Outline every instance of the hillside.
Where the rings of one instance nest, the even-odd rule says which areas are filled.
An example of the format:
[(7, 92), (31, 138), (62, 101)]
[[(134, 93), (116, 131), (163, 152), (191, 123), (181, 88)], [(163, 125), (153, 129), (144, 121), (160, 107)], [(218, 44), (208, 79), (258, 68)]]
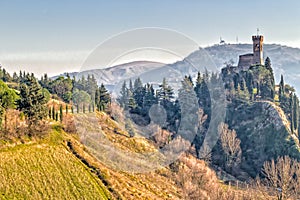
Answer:
[[(134, 173), (121, 171), (113, 167), (101, 159), (97, 159), (97, 154), (93, 153), (91, 146), (84, 146), (81, 142), (80, 135), (68, 134), (63, 131), (60, 125), (54, 125), (50, 135), (41, 140), (33, 140), (26, 144), (5, 145), (0, 148), (0, 175), (1, 179), (0, 186), (0, 199), (200, 199), (231, 199), (236, 198), (261, 199), (260, 196), (242, 188), (232, 187), (225, 185), (219, 181), (214, 171), (203, 161), (197, 159), (189, 153), (183, 155), (175, 162), (169, 166), (165, 166), (154, 171), (143, 173)], [(143, 152), (155, 150), (155, 145), (151, 141), (141, 137), (128, 137), (128, 133), (122, 129), (122, 123), (115, 121), (105, 113), (101, 112), (97, 112), (97, 120), (106, 137), (117, 147), (127, 151)], [(89, 119), (94, 113), (88, 114), (80, 114), (79, 119)]]
[(63, 135), (58, 131), (54, 130), (49, 137), (39, 142), (32, 142), (28, 144), (20, 144), (13, 147), (0, 148), (0, 199), (111, 199), (111, 194), (100, 180), (81, 162), (67, 149), (63, 142)]

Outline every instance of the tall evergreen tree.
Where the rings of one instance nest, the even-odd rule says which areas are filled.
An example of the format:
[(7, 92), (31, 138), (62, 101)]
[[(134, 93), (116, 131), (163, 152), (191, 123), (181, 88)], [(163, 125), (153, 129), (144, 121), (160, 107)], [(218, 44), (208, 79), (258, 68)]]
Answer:
[(95, 94), (97, 93), (95, 93), (98, 88), (97, 82), (96, 79), (95, 80), (93, 73), (92, 75), (88, 75), (87, 80), (86, 87), (86, 91), (91, 97), (92, 103), (95, 99)]
[(59, 112), (60, 116), (60, 120), (62, 123), (63, 119), (63, 107), (61, 103), (60, 108), (60, 114)]
[(273, 102), (275, 95), (275, 82), (273, 70), (271, 65), (271, 61), (269, 57), (267, 57), (265, 61), (265, 66), (268, 71), (269, 71), (269, 73), (267, 77), (267, 82), (266, 86), (268, 87), (269, 93), (269, 97)]
[(293, 96), (293, 111), (292, 109), (293, 115), (292, 113), (293, 119), (293, 127), (295, 131), (297, 131), (299, 126), (298, 127), (299, 123), (299, 100), (297, 96), (296, 95), (295, 93)]
[(159, 85), (159, 88), (157, 92), (157, 98), (159, 102), (163, 105), (169, 102), (173, 99), (174, 99), (174, 93), (172, 88), (168, 84), (165, 77), (164, 79), (163, 77), (163, 81), (162, 84)]
[(31, 75), (26, 75), (26, 85), (25, 83), (21, 84), (20, 89), (20, 99), (18, 102), (18, 109), (22, 111), (27, 117), (30, 126), (37, 123), (40, 120), (44, 119), (47, 115), (46, 99), (42, 92), (42, 88), (37, 81), (33, 74)]
[(55, 117), (55, 108), (53, 104), (52, 109), (52, 118), (54, 121)]
[(118, 97), (118, 101), (121, 107), (123, 107), (125, 110), (128, 109), (128, 89), (126, 85), (126, 81), (124, 81), (121, 88), (120, 92), (120, 96)]
[(295, 118), (293, 110), (294, 110), (294, 104), (295, 106), (294, 101), (294, 97), (292, 93), (291, 92), (289, 97), (290, 111), (290, 128), (292, 133), (293, 133), (295, 129), (294, 130), (295, 126), (294, 128), (294, 122)]
[(207, 82), (204, 80), (209, 80), (209, 75), (208, 73), (202, 77), (200, 72), (198, 72), (196, 83), (194, 90), (198, 99), (199, 108), (200, 107), (203, 109), (204, 113), (208, 115), (208, 120), (210, 116), (211, 102), (210, 94), (208, 89)]
[(279, 86), (279, 101), (282, 102), (283, 102), (285, 94), (285, 87), (284, 82), (283, 75), (281, 75), (281, 78)]
[(138, 113), (141, 114), (143, 107), (144, 103), (145, 89), (143, 86), (142, 82), (140, 78), (137, 78), (134, 82), (134, 87), (133, 96), (135, 100), (135, 102), (137, 106), (136, 111), (134, 111)]
[(104, 111), (108, 106), (108, 105), (110, 102), (111, 101), (109, 92), (108, 91), (105, 87), (104, 84), (100, 84), (102, 85), (98, 88), (99, 97), (99, 101), (95, 103), (99, 111)]
[(52, 117), (52, 111), (51, 107), (48, 107), (48, 116), (50, 120)]
[(145, 108), (147, 112), (148, 111), (152, 105), (157, 103), (156, 96), (155, 98), (155, 93), (153, 87), (153, 85), (148, 83), (147, 83), (144, 88), (145, 88), (144, 91), (145, 89), (144, 103), (143, 108)]
[(246, 85), (248, 89), (250, 100), (254, 100), (253, 88), (254, 88), (253, 78), (253, 74), (251, 70), (250, 69), (247, 73), (246, 78)]

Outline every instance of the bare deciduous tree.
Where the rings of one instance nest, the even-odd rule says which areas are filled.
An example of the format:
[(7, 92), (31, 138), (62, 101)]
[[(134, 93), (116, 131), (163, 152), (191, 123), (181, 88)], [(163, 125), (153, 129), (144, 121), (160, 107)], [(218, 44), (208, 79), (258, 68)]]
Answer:
[(279, 157), (276, 161), (276, 163), (273, 158), (272, 160), (264, 163), (262, 171), (265, 177), (266, 181), (267, 187), (272, 188), (278, 200), (282, 200), (295, 197), (299, 194), (299, 186), (300, 172), (299, 163), (296, 161), (287, 156), (283, 156), (285, 157)]
[(241, 155), (242, 153), (240, 145), (241, 141), (237, 137), (235, 130), (231, 130), (229, 129), (227, 124), (223, 123), (221, 123), (218, 128), (219, 133), (220, 135), (220, 139), (222, 148), (226, 155), (226, 164), (228, 167), (232, 167), (235, 165), (239, 164), (241, 160)]

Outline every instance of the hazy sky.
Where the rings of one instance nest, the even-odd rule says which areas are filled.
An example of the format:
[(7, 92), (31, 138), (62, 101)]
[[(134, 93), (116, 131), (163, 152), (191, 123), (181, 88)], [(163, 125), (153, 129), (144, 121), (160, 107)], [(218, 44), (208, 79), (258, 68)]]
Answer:
[(224, 1), (210, 0), (203, 1), (197, 0), (153, 0), (93, 1), (59, 0), (55, 1), (11, 0), (0, 0), (0, 63), (11, 72), (17, 70), (24, 69), (32, 71), (39, 75), (47, 71), (51, 75), (67, 71), (78, 71), (87, 56), (97, 45), (113, 35), (131, 29), (145, 27), (160, 27), (175, 30), (183, 33), (193, 39), (202, 47), (218, 43), (220, 36), (228, 42), (235, 43), (237, 36), (240, 43), (251, 43), (251, 35), (256, 33), (256, 28), (260, 28), (260, 33), (265, 36), (265, 43), (278, 43), (300, 48), (300, 0), (287, 1), (261, 0), (242, 1), (232, 0)]

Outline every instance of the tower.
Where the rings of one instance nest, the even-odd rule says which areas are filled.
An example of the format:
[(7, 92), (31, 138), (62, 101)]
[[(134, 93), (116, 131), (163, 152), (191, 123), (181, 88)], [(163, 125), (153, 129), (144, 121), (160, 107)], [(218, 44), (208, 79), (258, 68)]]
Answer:
[(253, 64), (259, 64), (263, 65), (264, 64), (263, 61), (263, 36), (257, 34), (256, 36), (252, 36), (253, 46)]

